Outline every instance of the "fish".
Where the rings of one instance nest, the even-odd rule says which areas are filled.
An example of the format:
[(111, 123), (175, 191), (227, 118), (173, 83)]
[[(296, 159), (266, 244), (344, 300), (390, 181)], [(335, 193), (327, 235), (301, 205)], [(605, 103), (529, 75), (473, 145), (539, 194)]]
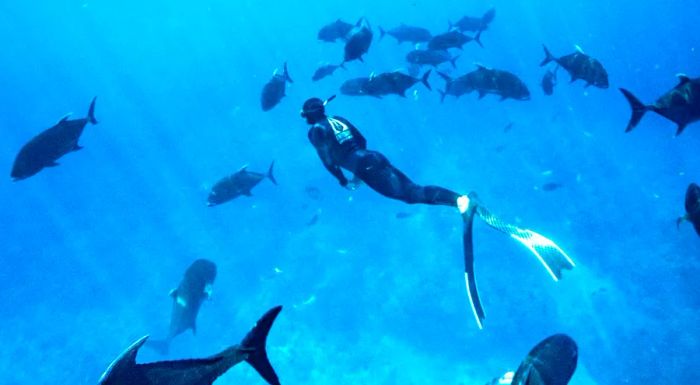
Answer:
[(545, 95), (552, 95), (554, 90), (555, 85), (557, 84), (557, 80), (556, 73), (559, 67), (557, 66), (554, 71), (548, 69), (542, 78), (541, 85)]
[(288, 72), (287, 64), (285, 61), (283, 73), (280, 75), (276, 69), (271, 79), (264, 86), (261, 96), (261, 106), (264, 111), (268, 111), (277, 105), (286, 94), (286, 82), (293, 83), (293, 81)]
[(248, 196), (252, 196), (251, 190), (264, 179), (267, 178), (271, 180), (273, 184), (277, 185), (273, 172), (274, 160), (270, 166), (266, 174), (248, 171), (246, 165), (233, 174), (218, 181), (213, 187), (208, 198), (208, 206), (216, 206), (234, 199), (242, 195)]
[(553, 61), (566, 70), (571, 76), (571, 82), (581, 79), (585, 81), (587, 87), (592, 85), (596, 87), (605, 89), (609, 87), (608, 75), (606, 70), (598, 60), (591, 57), (582, 52), (579, 46), (577, 52), (557, 58), (553, 56), (546, 46), (543, 46), (545, 54), (545, 58), (540, 64), (541, 67)]
[(635, 128), (647, 111), (652, 111), (677, 124), (676, 136), (680, 135), (689, 124), (696, 122), (700, 119), (700, 78), (696, 78), (692, 79), (684, 74), (677, 75), (679, 82), (676, 86), (661, 96), (652, 105), (645, 105), (641, 102), (629, 91), (621, 87), (620, 90), (629, 102), (632, 110), (632, 115), (624, 132), (629, 132)]
[(345, 22), (338, 18), (337, 20), (322, 27), (319, 31), (317, 36), (319, 40), (327, 42), (335, 42), (338, 40), (347, 40), (348, 36), (352, 30), (354, 26), (352, 24)]
[(369, 94), (367, 90), (367, 86), (370, 81), (369, 77), (359, 77), (346, 80), (340, 87), (340, 92), (345, 95), (352, 96), (374, 96)]
[(415, 78), (409, 75), (404, 74), (399, 71), (388, 72), (377, 75), (370, 76), (369, 81), (365, 86), (366, 94), (379, 97), (391, 94), (395, 94), (406, 98), (405, 92), (414, 85), (420, 81), (424, 86), (430, 90), (432, 89), (428, 81), (429, 76), (431, 71), (429, 70), (420, 78)]
[(550, 182), (543, 184), (541, 187), (543, 191), (553, 191), (563, 187), (563, 185), (559, 183), (553, 182)]
[(477, 32), (475, 37), (468, 36), (457, 30), (451, 30), (451, 31), (435, 36), (428, 42), (428, 49), (433, 50), (446, 50), (450, 48), (457, 48), (462, 49), (463, 45), (475, 40), (483, 49), (483, 43), (480, 41), (481, 31)]
[(216, 277), (217, 271), (215, 263), (205, 259), (197, 259), (188, 267), (181, 282), (178, 287), (172, 290), (169, 295), (173, 300), (169, 332), (167, 336), (164, 340), (154, 340), (148, 341), (147, 345), (162, 354), (167, 354), (171, 340), (178, 335), (190, 329), (196, 335), (196, 320), (201, 306), (203, 302), (211, 297), (212, 291), (212, 286)]
[(380, 41), (385, 35), (389, 35), (395, 38), (399, 44), (406, 42), (416, 44), (431, 41), (432, 35), (430, 31), (424, 28), (405, 25), (403, 23), (397, 27), (385, 31), (382, 27), (379, 27), (380, 33)]
[(242, 340), (239, 344), (233, 345), (217, 354), (206, 358), (191, 359), (172, 361), (160, 361), (143, 364), (136, 364), (136, 357), (141, 347), (146, 343), (148, 336), (141, 337), (116, 358), (108, 367), (99, 379), (98, 385), (210, 385), (231, 368), (244, 361), (253, 367), (269, 385), (280, 385), (279, 379), (267, 356), (266, 343), (269, 332), (276, 318), (282, 309), (282, 306), (276, 306), (265, 313)]
[(70, 119), (70, 114), (65, 116), (53, 126), (43, 131), (34, 137), (22, 147), (16, 156), (10, 175), (13, 181), (19, 181), (35, 175), (45, 168), (58, 166), (57, 160), (69, 153), (82, 149), (78, 142), (86, 125), (89, 123), (94, 125), (98, 123), (94, 115), (96, 96), (89, 105), (87, 117), (78, 119)]
[(373, 34), (369, 25), (369, 24), (365, 18), (360, 19), (355, 27), (350, 34), (344, 48), (344, 59), (343, 63), (358, 60), (362, 62), (365, 60), (361, 57), (367, 53), (371, 45)]
[(463, 32), (480, 32), (486, 30), (495, 17), (495, 8), (492, 8), (487, 11), (481, 17), (477, 17), (465, 16), (460, 19), (455, 23), (449, 22), (449, 29), (453, 29), (455, 28)]
[(504, 126), (503, 131), (505, 133), (510, 132), (513, 127), (515, 123), (513, 122), (509, 122)]
[(342, 68), (345, 69), (345, 66), (342, 64), (338, 65), (328, 64), (320, 67), (316, 70), (312, 77), (312, 81), (317, 81), (322, 79), (328, 76), (331, 76), (338, 68)]
[(685, 201), (685, 206), (686, 214), (677, 220), (677, 226), (678, 228), (683, 221), (690, 221), (696, 232), (700, 237), (700, 186), (695, 183), (691, 183), (686, 190)]
[(456, 95), (459, 92), (453, 90), (449, 91), (453, 87), (457, 87), (461, 94), (477, 91), (479, 98), (483, 98), (486, 94), (494, 94), (499, 95), (502, 101), (509, 98), (517, 100), (530, 100), (530, 94), (527, 87), (516, 75), (504, 70), (492, 69), (476, 63), (477, 69), (455, 80), (447, 80), (446, 90), (441, 93), (443, 98), (449, 92)]
[(420, 65), (429, 65), (436, 67), (440, 64), (447, 62), (450, 62), (455, 69), (456, 67), (456, 60), (460, 57), (458, 56), (452, 57), (447, 51), (441, 50), (413, 50), (407, 54), (406, 59), (407, 62)]
[(306, 186), (304, 190), (308, 198), (309, 198), (313, 200), (318, 201), (322, 200), (322, 196), (321, 191), (318, 187), (312, 186)]
[(570, 336), (563, 334), (555, 334), (541, 341), (532, 349), (521, 363), (512, 378), (512, 385), (564, 385), (568, 384), (576, 369), (578, 357), (578, 348), (576, 343)]
[(465, 94), (469, 93), (473, 91), (471, 76), (467, 75), (464, 75), (454, 79), (448, 75), (442, 72), (438, 72), (439, 76), (440, 76), (445, 80), (446, 84), (444, 90), (437, 90), (441, 96), (441, 102), (444, 102), (445, 96), (450, 95), (454, 96), (457, 98)]

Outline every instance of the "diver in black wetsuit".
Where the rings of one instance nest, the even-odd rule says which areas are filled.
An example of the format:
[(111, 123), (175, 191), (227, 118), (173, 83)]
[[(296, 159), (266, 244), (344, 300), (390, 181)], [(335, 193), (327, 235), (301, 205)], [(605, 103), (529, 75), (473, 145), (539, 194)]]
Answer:
[(385, 156), (377, 151), (367, 150), (366, 145), (366, 140), (355, 126), (345, 119), (337, 116), (329, 117), (325, 114), (325, 102), (317, 98), (312, 98), (305, 102), (302, 109), (302, 115), (311, 126), (308, 133), (309, 139), (316, 149), (324, 165), (338, 180), (342, 187), (354, 188), (343, 173), (341, 168), (348, 170), (374, 190), (387, 197), (403, 201), (410, 204), (421, 203), (435, 205), (443, 205), (457, 207), (461, 213), (465, 213), (469, 205), (468, 197), (438, 186), (421, 186), (414, 183), (402, 172), (391, 164)]
[[(336, 177), (341, 186), (351, 189), (356, 187), (355, 177), (385, 196), (412, 204), (419, 203), (457, 207), (462, 216), (464, 225), (463, 236), (466, 287), (471, 306), (479, 328), (482, 328), (485, 315), (478, 295), (474, 271), (474, 259), (472, 233), (474, 216), (478, 215), (487, 225), (510, 236), (533, 252), (555, 281), (561, 278), (562, 270), (574, 268), (574, 263), (565, 252), (550, 240), (537, 233), (504, 222), (492, 214), (478, 201), (476, 194), (462, 195), (438, 186), (421, 186), (414, 183), (404, 174), (392, 165), (381, 153), (367, 149), (366, 140), (355, 126), (341, 116), (328, 117), (325, 112), (325, 105), (336, 96), (324, 101), (317, 98), (308, 99), (302, 107), (301, 115), (311, 126), (307, 135), (327, 170)], [(349, 181), (343, 173), (342, 168), (354, 173), (353, 181)]]

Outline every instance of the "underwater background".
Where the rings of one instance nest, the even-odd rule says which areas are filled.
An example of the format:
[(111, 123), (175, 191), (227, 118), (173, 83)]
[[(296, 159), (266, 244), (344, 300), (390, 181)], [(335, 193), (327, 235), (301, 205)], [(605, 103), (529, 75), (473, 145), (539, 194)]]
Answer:
[[(570, 384), (678, 383), (694, 381), (700, 346), (700, 240), (688, 223), (675, 227), (689, 182), (700, 182), (700, 126), (692, 125), (674, 139), (675, 124), (649, 113), (632, 133), (624, 133), (631, 109), (616, 87), (626, 87), (648, 104), (677, 83), (676, 74), (700, 75), (700, 34), (696, 33), (700, 3), (689, 1), (380, 1), (138, 1), (56, 0), (0, 2), (0, 114), (1, 118), (0, 164), (8, 173), (0, 188), (2, 262), (0, 268), (0, 378), (2, 384), (95, 384), (111, 360), (141, 335), (165, 336), (172, 302), (168, 294), (194, 259), (207, 258), (219, 266), (212, 299), (199, 312), (196, 337), (188, 331), (173, 341), (169, 358), (203, 357), (238, 342), (262, 313), (278, 303), (285, 306), (268, 339), (268, 354), (283, 384), (482, 384), (515, 368), (533, 345), (558, 331), (571, 335), (579, 345), (579, 366)], [(368, 140), (368, 148), (379, 150), (416, 182), (444, 186), (462, 192), (475, 191), (495, 214), (554, 239), (578, 265), (556, 284), (528, 250), (478, 221), (475, 226), (476, 275), (487, 315), (483, 331), (475, 325), (464, 286), (460, 219), (455, 209), (402, 203), (386, 199), (365, 186), (353, 192), (342, 189), (322, 165), (306, 136), (308, 126), (298, 117), (302, 102), (311, 96), (330, 97), (347, 78), (406, 67), (404, 57), (413, 47), (379, 35), (377, 27), (392, 28), (403, 22), (441, 32), (463, 15), (478, 15), (495, 6), (497, 16), (481, 38), (485, 48), (469, 43), (453, 68), (440, 67), (455, 76), (474, 70), (475, 62), (517, 73), (531, 89), (531, 101), (517, 101), (471, 95), (441, 101), (438, 93), (417, 85), (408, 97), (362, 98), (340, 95), (327, 109), (354, 122)], [(85, 148), (27, 180), (12, 182), (8, 175), (17, 152), (26, 141), (70, 112), (82, 118), (95, 94), (98, 125), (86, 127), (80, 142)], [(570, 83), (562, 70), (553, 97), (541, 93), (543, 43), (557, 56), (573, 52), (575, 44), (603, 63), (611, 79), (607, 90)], [(374, 40), (364, 63), (352, 62), (319, 83), (309, 80), (320, 62), (341, 62), (343, 45), (317, 41), (317, 30), (338, 18), (353, 22), (364, 15), (374, 28)], [(216, 181), (245, 165), (263, 173), (274, 159), (278, 187), (264, 180), (252, 194), (217, 207), (206, 208), (207, 192)], [(286, 60), (293, 79), (282, 102), (268, 113), (260, 110), (260, 89)], [(238, 365), (218, 380), (217, 384), (265, 383), (248, 365)], [(143, 349), (138, 362), (164, 359), (152, 351)], [(443, 89), (442, 79), (432, 74), (433, 89)], [(541, 187), (549, 182), (562, 186), (552, 191)]]

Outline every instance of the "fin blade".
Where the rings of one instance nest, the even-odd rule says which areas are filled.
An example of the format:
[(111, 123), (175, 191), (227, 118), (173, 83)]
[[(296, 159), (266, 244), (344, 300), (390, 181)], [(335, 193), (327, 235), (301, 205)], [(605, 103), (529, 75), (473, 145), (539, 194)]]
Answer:
[(273, 385), (280, 385), (280, 381), (269, 360), (266, 351), (266, 341), (271, 327), (283, 306), (276, 306), (268, 311), (262, 316), (251, 330), (240, 343), (240, 349), (247, 350), (251, 352), (245, 360), (255, 369), (268, 384)]
[(631, 117), (625, 130), (625, 132), (629, 132), (635, 128), (649, 108), (646, 106), (629, 91), (621, 87), (620, 90), (629, 103), (632, 111)]
[(277, 185), (278, 184), (273, 174), (273, 169), (275, 161), (272, 161), (272, 162), (270, 166), (266, 175), (266, 177), (270, 179), (273, 183), (273, 184)]
[(97, 96), (95, 96), (91, 102), (90, 104), (87, 118), (90, 123), (94, 125), (98, 124), (98, 122), (95, 117), (94, 114), (95, 104)]

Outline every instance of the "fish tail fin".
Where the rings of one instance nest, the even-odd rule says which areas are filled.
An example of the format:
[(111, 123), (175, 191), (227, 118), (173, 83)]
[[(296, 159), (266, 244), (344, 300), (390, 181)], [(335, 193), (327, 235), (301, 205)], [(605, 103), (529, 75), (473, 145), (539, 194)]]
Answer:
[(287, 67), (287, 62), (285, 62), (284, 65), (284, 76), (287, 82), (291, 83), (295, 83), (294, 82), (290, 76)]
[(438, 92), (440, 95), (440, 99), (441, 103), (443, 103), (446, 96), (446, 91), (440, 90), (438, 90)]
[(545, 53), (545, 57), (541, 63), (540, 62), (540, 66), (543, 66), (547, 64), (552, 61), (553, 61), (557, 60), (555, 58), (544, 44), (543, 47)]
[(630, 92), (623, 88), (619, 89), (628, 101), (632, 110), (632, 115), (626, 128), (624, 132), (630, 132), (637, 125), (644, 115), (649, 108), (646, 106)]
[(481, 30), (477, 32), (474, 38), (474, 40), (478, 43), (481, 48), (485, 48), (484, 47), (480, 39), (482, 31)]
[(380, 34), (380, 42), (383, 39), (386, 34), (386, 32), (381, 26), (377, 27), (379, 28)]
[(247, 352), (248, 356), (245, 360), (260, 374), (263, 379), (271, 385), (281, 385), (278, 377), (268, 358), (266, 350), (266, 342), (268, 334), (272, 325), (283, 306), (277, 306), (267, 311), (260, 319), (240, 343), (239, 351)]
[(161, 355), (166, 355), (169, 353), (170, 339), (158, 340), (150, 340), (149, 338), (145, 344), (145, 346), (155, 351)]
[(273, 183), (273, 184), (277, 185), (277, 182), (273, 174), (274, 161), (273, 160), (266, 174), (266, 177), (270, 179)]
[(445, 81), (448, 83), (452, 81), (452, 78), (448, 75), (442, 72), (437, 71), (438, 75)]
[(94, 109), (95, 107), (96, 95), (91, 102), (89, 109), (87, 118), (90, 123), (94, 125), (99, 123), (98, 122), (94, 115)]
[(450, 62), (454, 69), (455, 67), (456, 69), (456, 61), (460, 56), (458, 55), (456, 56), (451, 59), (450, 58)]
[(429, 70), (422, 76), (421, 81), (425, 86), (427, 88), (432, 91), (432, 89), (428, 81), (428, 79), (432, 70)]

